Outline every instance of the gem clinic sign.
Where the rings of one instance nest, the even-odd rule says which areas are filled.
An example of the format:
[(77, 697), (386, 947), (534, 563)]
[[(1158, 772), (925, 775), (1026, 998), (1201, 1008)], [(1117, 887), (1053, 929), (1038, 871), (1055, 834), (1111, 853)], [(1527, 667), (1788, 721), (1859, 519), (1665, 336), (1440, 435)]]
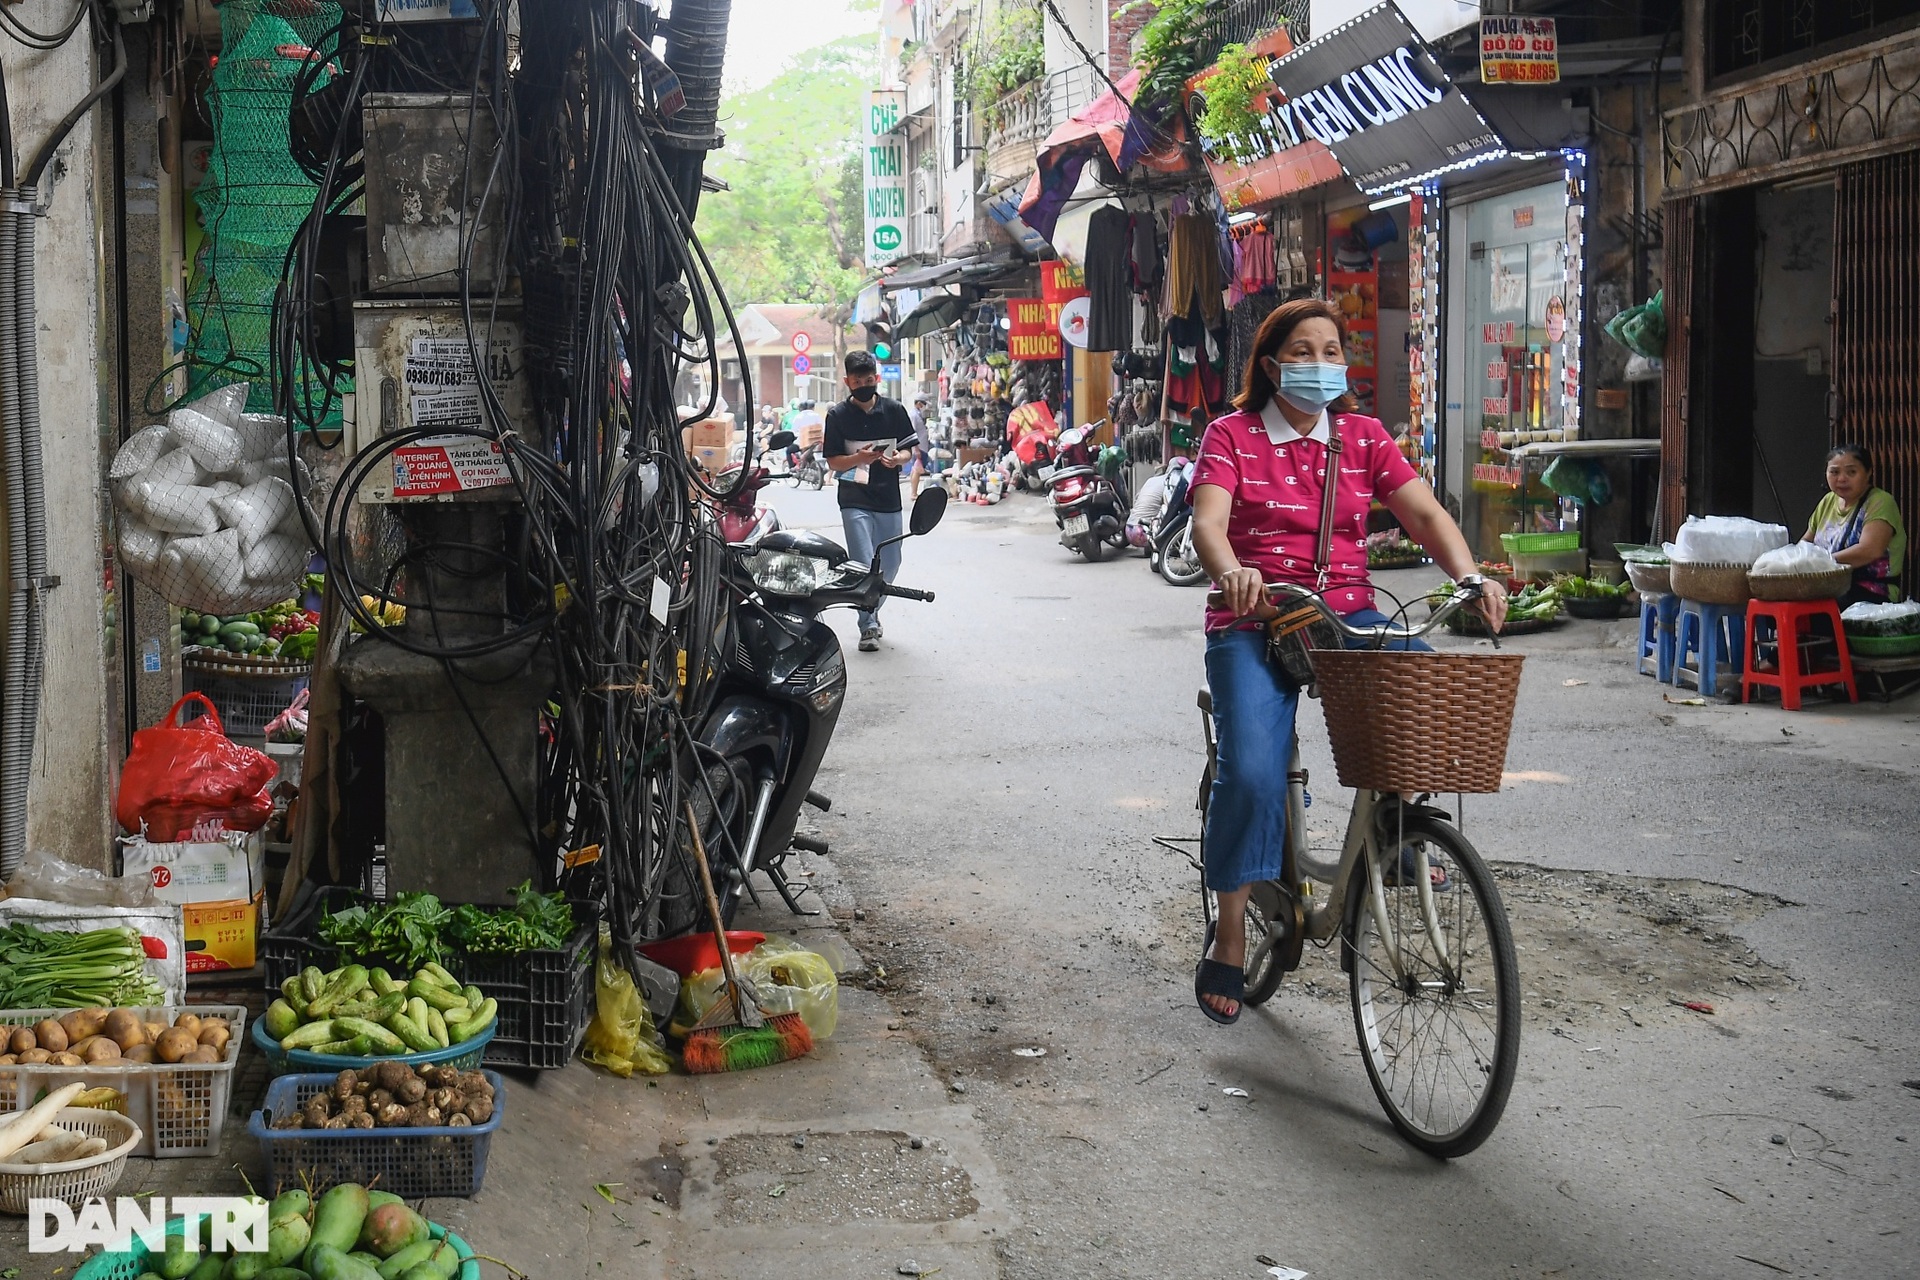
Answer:
[(887, 266), (906, 252), (907, 208), (907, 161), (905, 136), (896, 130), (905, 114), (905, 92), (898, 90), (869, 90), (863, 121), (864, 263), (870, 267)]
[(1329, 147), (1358, 188), (1370, 195), (1406, 187), (1441, 173), (1506, 154), (1505, 144), (1442, 72), (1411, 25), (1392, 4), (1379, 5), (1268, 65), (1269, 78), (1288, 100), (1283, 110), (1272, 114), (1300, 140), (1313, 139)]

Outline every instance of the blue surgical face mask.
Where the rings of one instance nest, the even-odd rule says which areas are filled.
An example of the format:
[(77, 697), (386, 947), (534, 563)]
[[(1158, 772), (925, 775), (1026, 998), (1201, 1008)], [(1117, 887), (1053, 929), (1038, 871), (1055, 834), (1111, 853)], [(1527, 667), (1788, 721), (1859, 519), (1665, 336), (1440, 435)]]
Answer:
[(1277, 362), (1279, 371), (1278, 394), (1290, 404), (1304, 412), (1318, 412), (1348, 391), (1348, 370), (1346, 365), (1318, 362)]

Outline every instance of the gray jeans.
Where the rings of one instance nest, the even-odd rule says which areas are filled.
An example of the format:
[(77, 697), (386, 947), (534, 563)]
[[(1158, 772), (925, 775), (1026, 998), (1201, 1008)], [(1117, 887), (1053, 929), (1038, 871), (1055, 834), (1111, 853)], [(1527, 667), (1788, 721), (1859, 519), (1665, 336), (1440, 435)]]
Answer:
[[(847, 548), (852, 559), (864, 566), (871, 566), (876, 545), (888, 539), (896, 537), (903, 531), (903, 515), (902, 511), (878, 512), (855, 508), (843, 508), (841, 513)], [(880, 553), (884, 580), (891, 585), (897, 575), (901, 561), (901, 543), (896, 543)], [(877, 626), (877, 609), (873, 612), (857, 611), (860, 628), (863, 632)]]

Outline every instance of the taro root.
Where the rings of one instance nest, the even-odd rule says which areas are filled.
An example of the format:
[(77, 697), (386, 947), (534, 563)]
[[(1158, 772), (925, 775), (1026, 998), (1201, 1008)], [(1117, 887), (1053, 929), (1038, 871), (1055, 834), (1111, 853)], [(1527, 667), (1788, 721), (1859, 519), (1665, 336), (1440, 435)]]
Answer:
[(295, 1112), (277, 1117), (272, 1127), (276, 1130), (291, 1130), (298, 1129), (303, 1127), (304, 1116), (300, 1111)]
[(428, 1099), (432, 1105), (444, 1112), (454, 1109), (458, 1096), (453, 1089), (445, 1087), (433, 1089)]
[(350, 1127), (348, 1118), (344, 1116), (335, 1116), (326, 1120), (321, 1127), (330, 1130), (341, 1130)]
[(331, 1113), (328, 1096), (324, 1094), (317, 1094), (307, 1100), (303, 1108), (307, 1128), (323, 1128)]
[(413, 1076), (411, 1068), (405, 1063), (389, 1060), (375, 1064), (371, 1069), (372, 1079), (376, 1086), (392, 1095), (397, 1095), (402, 1083)]
[(409, 1105), (419, 1104), (427, 1095), (427, 1083), (417, 1076), (411, 1075), (394, 1090), (394, 1096), (400, 1101)]
[(492, 1117), (494, 1106), (493, 1098), (488, 1097), (469, 1097), (461, 1108), (461, 1112), (471, 1123), (484, 1124)]
[(363, 1109), (349, 1114), (346, 1118), (348, 1127), (356, 1129), (371, 1129), (375, 1127), (375, 1119)]
[(358, 1082), (355, 1072), (350, 1069), (343, 1069), (337, 1075), (331, 1089), (333, 1096), (338, 1099), (345, 1100), (353, 1095)]
[(393, 1096), (387, 1089), (376, 1087), (366, 1095), (366, 1103), (368, 1110), (377, 1116), (386, 1107), (394, 1102)]
[(470, 1126), (473, 1122), (463, 1112), (455, 1112), (447, 1118), (446, 1123), (448, 1127), (457, 1127)]
[(409, 1108), (394, 1102), (387, 1102), (375, 1114), (378, 1123), (385, 1127), (401, 1127), (407, 1123), (409, 1116)]

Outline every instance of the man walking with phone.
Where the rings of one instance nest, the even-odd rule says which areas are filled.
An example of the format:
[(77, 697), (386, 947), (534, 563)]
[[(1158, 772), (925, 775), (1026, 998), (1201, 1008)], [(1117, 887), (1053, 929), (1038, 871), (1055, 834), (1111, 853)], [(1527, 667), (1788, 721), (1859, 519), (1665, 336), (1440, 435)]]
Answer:
[[(878, 364), (870, 353), (857, 349), (846, 356), (843, 367), (849, 397), (831, 408), (825, 417), (823, 451), (828, 466), (838, 477), (837, 493), (849, 555), (861, 564), (872, 564), (877, 546), (903, 533), (900, 467), (913, 456), (915, 428), (904, 406), (878, 394)], [(860, 651), (877, 651), (883, 633), (876, 612), (858, 611)], [(900, 565), (899, 542), (880, 551), (884, 580), (892, 584)]]

